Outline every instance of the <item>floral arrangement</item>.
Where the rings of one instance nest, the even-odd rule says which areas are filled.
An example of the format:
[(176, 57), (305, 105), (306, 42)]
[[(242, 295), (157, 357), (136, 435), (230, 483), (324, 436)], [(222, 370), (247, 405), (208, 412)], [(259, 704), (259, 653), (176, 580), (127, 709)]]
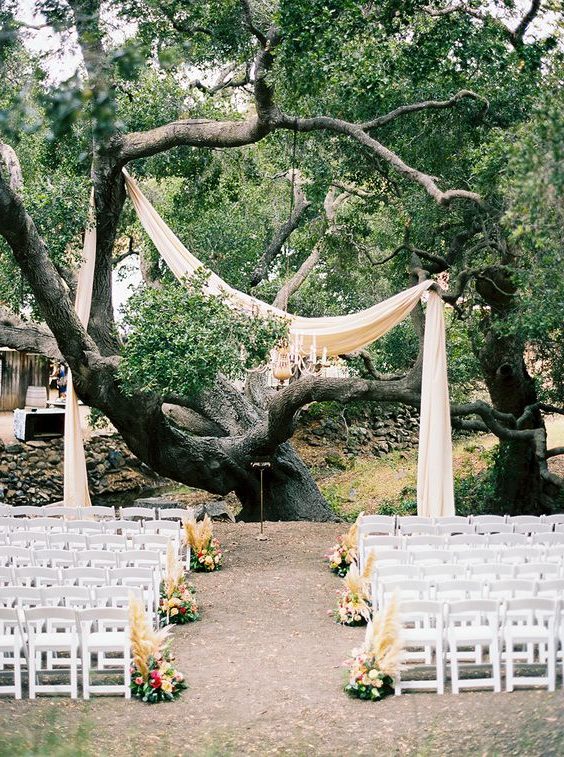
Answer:
[(173, 624), (183, 624), (198, 620), (200, 616), (198, 606), (194, 598), (195, 590), (191, 585), (187, 584), (183, 568), (176, 556), (173, 544), (169, 543), (167, 550), (166, 578), (161, 583), (158, 613), (162, 625)]
[(351, 565), (348, 573), (343, 579), (344, 588), (337, 593), (338, 597), (337, 607), (332, 613), (337, 623), (349, 626), (357, 626), (367, 624), (370, 620), (371, 614), (370, 591), (370, 578), (375, 557), (372, 553), (368, 559), (361, 575), (355, 563)]
[(207, 514), (202, 521), (198, 522), (193, 519), (185, 520), (183, 524), (184, 528), (185, 543), (191, 548), (190, 566), (193, 571), (210, 572), (221, 568), (223, 554), (218, 539), (213, 537), (213, 530), (211, 520)]
[(166, 701), (171, 701), (178, 697), (183, 689), (187, 688), (183, 674), (174, 668), (174, 659), (166, 643), (168, 632), (167, 628), (156, 631), (150, 628), (148, 624), (143, 603), (131, 595), (129, 605), (130, 633), (132, 660), (130, 685), (133, 697), (148, 703), (156, 703)]
[(394, 692), (394, 680), (400, 670), (400, 658), (402, 647), (396, 597), (394, 596), (383, 612), (377, 614), (367, 627), (364, 644), (360, 650), (353, 650), (353, 658), (344, 663), (350, 667), (348, 679), (344, 690), (352, 696), (366, 700), (378, 700)]
[(358, 516), (355, 522), (346, 533), (339, 536), (337, 542), (332, 549), (326, 556), (329, 561), (330, 570), (343, 578), (349, 570), (351, 565), (358, 562), (358, 549), (357, 545), (358, 539), (358, 526), (363, 513), (362, 511)]

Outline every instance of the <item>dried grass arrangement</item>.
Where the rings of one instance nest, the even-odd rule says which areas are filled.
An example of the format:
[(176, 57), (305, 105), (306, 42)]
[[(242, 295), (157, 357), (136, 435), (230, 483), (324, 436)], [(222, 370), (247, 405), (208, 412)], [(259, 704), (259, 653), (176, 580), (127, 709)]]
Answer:
[(370, 579), (375, 558), (371, 553), (366, 563), (364, 570), (361, 575), (356, 564), (352, 564), (347, 574), (343, 579), (343, 589), (338, 592), (338, 601), (336, 609), (332, 613), (336, 621), (342, 625), (353, 626), (363, 625), (369, 622), (371, 617), (370, 586)]
[(213, 528), (211, 520), (207, 514), (203, 520), (198, 522), (193, 518), (184, 520), (183, 523), (185, 544), (189, 546), (191, 551), (190, 564), (191, 569), (195, 571), (210, 572), (221, 568), (223, 555), (219, 541), (213, 537)]
[(173, 664), (174, 660), (167, 645), (168, 629), (154, 630), (149, 626), (143, 603), (134, 596), (130, 596), (129, 606), (130, 637), (132, 658), (131, 675), (131, 690), (134, 697), (148, 703), (156, 703), (164, 701), (171, 701), (179, 696), (182, 690), (186, 688), (183, 674), (175, 670)]
[(329, 566), (330, 570), (339, 576), (344, 577), (350, 569), (351, 565), (358, 562), (358, 527), (361, 519), (364, 513), (360, 512), (355, 521), (346, 533), (339, 536), (337, 542), (326, 556), (329, 561)]
[(366, 700), (378, 700), (394, 692), (394, 680), (400, 669), (400, 662), (402, 649), (401, 634), (401, 626), (398, 613), (397, 598), (394, 596), (383, 611), (377, 613), (367, 627), (363, 646), (360, 651), (353, 651), (353, 658), (346, 663), (349, 667), (349, 675), (345, 690), (349, 695)]
[(158, 614), (162, 625), (175, 624), (183, 624), (197, 620), (200, 616), (198, 606), (195, 600), (195, 588), (187, 583), (183, 567), (178, 559), (174, 545), (170, 542), (167, 548), (166, 572), (165, 577), (161, 584)]

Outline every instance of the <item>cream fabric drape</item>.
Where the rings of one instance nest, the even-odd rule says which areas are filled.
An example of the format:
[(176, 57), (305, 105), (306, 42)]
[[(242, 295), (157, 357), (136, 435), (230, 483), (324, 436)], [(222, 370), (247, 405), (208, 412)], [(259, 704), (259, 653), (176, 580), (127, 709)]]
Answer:
[[(89, 507), (91, 503), (88, 486), (87, 474), (78, 400), (73, 386), (72, 375), (69, 368), (67, 379), (67, 388), (65, 418), (64, 457), (64, 495), (63, 502), (65, 506), (78, 508)], [(90, 202), (88, 226), (85, 232), (81, 265), (79, 270), (75, 302), (75, 309), (82, 324), (87, 327), (90, 314), (96, 253), (96, 228), (94, 224), (94, 200), (92, 194)]]
[[(345, 316), (310, 318), (295, 316), (231, 287), (211, 271), (207, 283), (207, 292), (212, 295), (224, 295), (234, 306), (247, 312), (281, 317), (290, 320), (289, 338), (291, 351), (303, 355), (309, 355), (313, 348), (315, 355), (324, 352), (329, 357), (351, 352), (375, 341), (405, 318), (420, 300), (421, 296), (434, 282), (428, 281), (419, 284), (365, 310)], [(180, 280), (189, 278), (203, 265), (182, 243), (143, 194), (135, 181), (124, 171), (127, 190), (142, 225), (155, 246), (175, 276)]]
[(455, 515), (452, 460), (452, 444), (447, 369), (444, 312), (444, 306), (441, 298), (432, 290), (427, 301), (423, 353), (417, 486), (418, 515), (429, 517), (446, 517)]
[[(442, 298), (430, 291), (427, 308), (424, 347), (417, 490), (418, 514), (437, 517), (454, 515), (452, 467), (452, 452), (443, 305)], [(290, 320), (290, 352), (302, 355), (319, 355), (334, 356), (354, 351), (375, 341), (400, 322), (407, 316), (434, 282), (425, 281), (361, 312), (343, 316), (314, 318), (305, 318), (289, 314), (231, 287), (212, 271), (207, 282), (207, 292), (212, 295), (224, 295), (233, 306), (250, 313), (266, 315), (271, 314)], [(190, 278), (203, 264), (190, 253), (143, 194), (134, 180), (124, 171), (127, 190), (142, 225), (160, 254), (176, 277), (181, 280)]]

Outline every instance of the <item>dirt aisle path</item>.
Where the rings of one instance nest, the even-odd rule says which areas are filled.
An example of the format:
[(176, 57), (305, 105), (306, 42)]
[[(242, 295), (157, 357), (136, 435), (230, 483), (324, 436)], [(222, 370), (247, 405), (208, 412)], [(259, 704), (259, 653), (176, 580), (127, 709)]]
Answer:
[(194, 576), (204, 614), (202, 622), (174, 629), (174, 647), (178, 666), (186, 675), (191, 688), (175, 703), (151, 707), (118, 699), (98, 699), (87, 702), (71, 702), (67, 699), (0, 703), (0, 725), (3, 734), (13, 734), (0, 743), (0, 755), (34, 754), (49, 755), (207, 755), (285, 754), (290, 755), (412, 755), (510, 754), (537, 755), (564, 754), (564, 698), (562, 689), (551, 695), (541, 691), (522, 691), (510, 694), (470, 693), (459, 695), (412, 694), (375, 703), (350, 700), (343, 692), (343, 661), (363, 636), (363, 629), (340, 628), (327, 615), (340, 581), (328, 572), (321, 558), (341, 528), (331, 524), (267, 524), (268, 542), (256, 542), (256, 525), (220, 525), (215, 529), (226, 550), (225, 570), (217, 574)]

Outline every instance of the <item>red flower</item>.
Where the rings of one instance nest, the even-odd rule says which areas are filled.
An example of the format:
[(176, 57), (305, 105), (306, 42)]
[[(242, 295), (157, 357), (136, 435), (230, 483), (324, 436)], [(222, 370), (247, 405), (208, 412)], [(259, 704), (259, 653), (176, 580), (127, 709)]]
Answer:
[(186, 612), (186, 607), (182, 607), (182, 605), (179, 609), (179, 613), (181, 614), (185, 614)]
[(162, 679), (159, 670), (153, 670), (150, 674), (150, 679), (149, 683), (152, 688), (156, 689), (160, 687), (162, 683)]

